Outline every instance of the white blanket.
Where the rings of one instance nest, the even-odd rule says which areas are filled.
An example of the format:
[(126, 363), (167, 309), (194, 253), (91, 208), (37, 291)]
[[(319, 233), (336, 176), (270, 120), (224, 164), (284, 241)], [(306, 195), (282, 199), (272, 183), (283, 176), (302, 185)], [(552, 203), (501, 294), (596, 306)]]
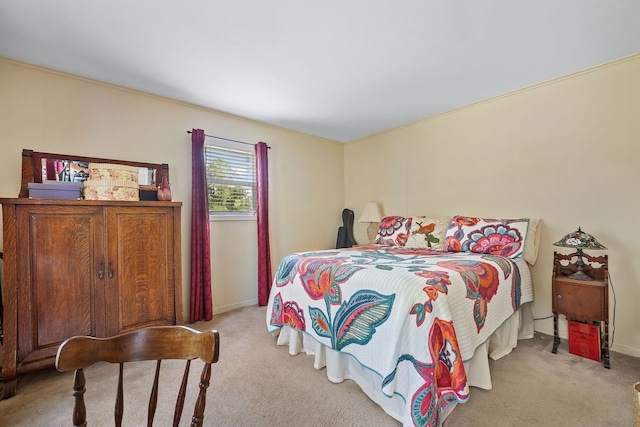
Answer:
[(466, 253), (444, 253), (421, 249), (374, 246), (373, 247), (325, 251), (289, 255), (280, 264), (271, 293), (267, 321), (268, 331), (274, 331), (285, 325), (306, 333), (321, 345), (354, 358), (360, 366), (381, 378), (380, 394), (391, 397), (397, 396), (405, 402), (400, 419), (407, 425), (439, 425), (448, 406), (468, 400), (469, 381), (463, 362), (471, 360), (477, 348), (489, 340), (490, 336), (525, 303), (533, 300), (530, 273), (523, 261), (520, 268), (512, 261), (501, 257)]

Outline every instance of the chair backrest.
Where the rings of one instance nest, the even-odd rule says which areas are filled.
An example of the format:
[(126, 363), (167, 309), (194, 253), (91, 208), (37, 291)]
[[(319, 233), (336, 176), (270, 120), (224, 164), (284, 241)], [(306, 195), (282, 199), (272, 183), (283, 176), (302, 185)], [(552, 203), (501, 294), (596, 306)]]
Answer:
[(55, 365), (58, 370), (63, 372), (75, 370), (73, 392), (75, 398), (73, 414), (73, 426), (86, 426), (86, 410), (83, 396), (86, 390), (83, 369), (99, 362), (120, 363), (115, 409), (115, 425), (121, 427), (124, 407), (123, 394), (123, 371), (125, 362), (156, 360), (156, 370), (149, 403), (148, 416), (148, 426), (152, 426), (157, 404), (160, 366), (163, 359), (177, 359), (186, 360), (186, 365), (177, 399), (174, 415), (173, 426), (179, 425), (183, 409), (191, 360), (198, 358), (205, 362), (199, 384), (200, 389), (195, 405), (191, 426), (202, 426), (204, 414), (206, 391), (209, 385), (211, 373), (211, 364), (217, 362), (219, 354), (219, 334), (215, 330), (202, 332), (183, 326), (160, 326), (145, 328), (107, 338), (98, 338), (87, 336), (78, 336), (67, 339), (58, 348)]

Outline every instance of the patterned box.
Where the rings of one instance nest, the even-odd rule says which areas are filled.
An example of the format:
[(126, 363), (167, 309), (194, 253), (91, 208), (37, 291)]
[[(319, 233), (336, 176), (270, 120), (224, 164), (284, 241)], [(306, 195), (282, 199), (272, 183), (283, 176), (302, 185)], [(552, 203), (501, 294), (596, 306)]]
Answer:
[(84, 196), (85, 200), (105, 200), (128, 201), (139, 201), (139, 186), (137, 182), (125, 181), (95, 180), (89, 179), (84, 182)]
[(139, 168), (120, 164), (94, 163), (89, 163), (88, 170), (89, 168), (89, 179), (94, 180), (126, 182), (133, 182), (138, 183), (139, 175)]

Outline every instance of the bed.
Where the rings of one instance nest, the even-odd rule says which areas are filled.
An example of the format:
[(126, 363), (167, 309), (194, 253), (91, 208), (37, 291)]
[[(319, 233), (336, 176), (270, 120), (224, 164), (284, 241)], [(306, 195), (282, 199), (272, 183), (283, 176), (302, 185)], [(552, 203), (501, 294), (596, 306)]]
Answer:
[(274, 279), (267, 308), (266, 323), (269, 332), (278, 333), (278, 345), (288, 345), (290, 354), (304, 352), (314, 356), (315, 369), (326, 368), (329, 381), (354, 380), (367, 395), (391, 416), (407, 426), (439, 426), (455, 406), (469, 400), (470, 385), (490, 389), (489, 357), (496, 359), (507, 355), (517, 344), (517, 339), (533, 337), (533, 321), (528, 304), (534, 300), (529, 264), (537, 255), (536, 236), (539, 226), (528, 219), (487, 219), (457, 215), (448, 220), (393, 216), (382, 219), (375, 244), (350, 248), (289, 254), (281, 262)]

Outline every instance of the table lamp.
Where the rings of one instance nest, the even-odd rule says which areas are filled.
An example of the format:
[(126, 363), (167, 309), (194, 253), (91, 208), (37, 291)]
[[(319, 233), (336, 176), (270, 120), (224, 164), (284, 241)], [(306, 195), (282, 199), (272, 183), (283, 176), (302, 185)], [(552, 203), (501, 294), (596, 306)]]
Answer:
[(364, 207), (363, 211), (358, 221), (359, 222), (370, 223), (367, 229), (367, 233), (369, 244), (374, 244), (377, 233), (378, 225), (381, 219), (381, 216), (377, 202), (368, 202)]
[(583, 249), (587, 249), (602, 250), (607, 248), (598, 242), (594, 237), (587, 233), (582, 231), (579, 226), (578, 230), (566, 235), (557, 242), (553, 244), (554, 246), (572, 248), (577, 250), (576, 272), (566, 277), (577, 280), (584, 280), (589, 281), (594, 279), (584, 273), (584, 263), (582, 258), (583, 254)]

